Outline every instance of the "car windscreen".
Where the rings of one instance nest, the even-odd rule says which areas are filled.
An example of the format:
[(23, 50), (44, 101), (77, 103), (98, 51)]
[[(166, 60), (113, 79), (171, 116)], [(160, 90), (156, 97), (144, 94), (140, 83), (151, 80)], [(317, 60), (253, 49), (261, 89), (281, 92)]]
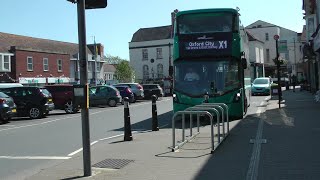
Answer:
[(253, 83), (254, 84), (268, 84), (268, 79), (255, 79)]
[(41, 88), (40, 91), (41, 92), (47, 96), (52, 96), (50, 92), (46, 89), (45, 88)]
[(2, 92), (0, 92), (0, 98), (8, 98), (10, 97), (6, 94)]

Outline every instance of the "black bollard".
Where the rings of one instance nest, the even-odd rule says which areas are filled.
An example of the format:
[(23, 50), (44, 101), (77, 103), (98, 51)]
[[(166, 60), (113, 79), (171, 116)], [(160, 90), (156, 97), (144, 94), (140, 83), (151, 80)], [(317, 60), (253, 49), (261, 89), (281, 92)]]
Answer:
[(124, 99), (124, 141), (130, 141), (134, 138), (132, 138), (131, 125), (130, 119), (129, 104), (129, 99), (130, 98), (126, 97)]
[(156, 99), (157, 99), (155, 95), (152, 95), (152, 131), (159, 131), (158, 123), (157, 110), (156, 103)]

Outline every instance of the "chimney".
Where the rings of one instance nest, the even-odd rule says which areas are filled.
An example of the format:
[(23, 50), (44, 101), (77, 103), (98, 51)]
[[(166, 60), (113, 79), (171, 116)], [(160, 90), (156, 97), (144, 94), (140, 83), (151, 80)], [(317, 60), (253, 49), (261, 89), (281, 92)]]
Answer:
[(173, 38), (174, 29), (174, 25), (176, 14), (177, 13), (179, 12), (178, 9), (175, 9), (171, 14), (171, 38)]

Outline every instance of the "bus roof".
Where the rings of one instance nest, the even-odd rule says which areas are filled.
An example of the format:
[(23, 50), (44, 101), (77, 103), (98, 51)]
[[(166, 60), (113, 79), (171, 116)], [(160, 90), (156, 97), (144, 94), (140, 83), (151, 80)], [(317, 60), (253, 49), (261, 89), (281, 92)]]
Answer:
[(228, 12), (236, 14), (238, 14), (238, 11), (234, 9), (230, 8), (214, 8), (210, 9), (197, 9), (193, 10), (179, 11), (176, 16), (184, 15), (185, 14), (200, 13), (211, 13), (218, 12), (216, 13), (224, 12)]

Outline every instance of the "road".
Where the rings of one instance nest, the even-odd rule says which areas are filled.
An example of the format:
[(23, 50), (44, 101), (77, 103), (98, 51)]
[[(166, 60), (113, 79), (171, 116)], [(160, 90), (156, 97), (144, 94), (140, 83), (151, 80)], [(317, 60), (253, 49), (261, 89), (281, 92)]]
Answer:
[[(15, 119), (9, 123), (0, 126), (0, 141), (1, 145), (0, 152), (0, 179), (22, 179), (44, 168), (52, 166), (81, 153), (82, 143), (81, 118), (81, 113), (73, 114), (66, 114), (62, 111), (55, 110), (47, 118), (41, 119), (31, 120), (27, 118), (21, 118)], [(92, 145), (99, 142), (113, 137), (122, 136), (124, 120), (123, 117), (123, 105), (116, 107), (94, 107), (89, 109), (90, 117), (90, 137)], [(138, 131), (151, 130), (151, 101), (141, 101), (136, 103), (130, 104), (130, 110), (132, 129), (133, 132)], [(172, 102), (170, 98), (165, 97), (157, 102), (158, 115), (170, 117), (172, 112)], [(166, 126), (169, 122), (171, 118), (160, 118), (164, 120), (159, 121), (159, 126)]]
[[(82, 153), (81, 113), (68, 115), (61, 111), (55, 111), (46, 118), (34, 120), (24, 119), (17, 119), (8, 124), (0, 126), (0, 141), (1, 145), (0, 152), (0, 175), (1, 179), (22, 179), (38, 172), (43, 169), (56, 165), (67, 159), (77, 156)], [(123, 136), (123, 105), (116, 107), (98, 107), (90, 108), (90, 137), (92, 146), (98, 142), (115, 137)], [(141, 101), (130, 105), (130, 111), (132, 131), (137, 133), (151, 129), (151, 101)], [(156, 102), (157, 106), (159, 118), (159, 127), (170, 126), (172, 114), (172, 103), (171, 98), (164, 98)], [(248, 111), (247, 116), (255, 115), (257, 112), (262, 114), (265, 100), (269, 96), (255, 96), (251, 98), (251, 105)]]

